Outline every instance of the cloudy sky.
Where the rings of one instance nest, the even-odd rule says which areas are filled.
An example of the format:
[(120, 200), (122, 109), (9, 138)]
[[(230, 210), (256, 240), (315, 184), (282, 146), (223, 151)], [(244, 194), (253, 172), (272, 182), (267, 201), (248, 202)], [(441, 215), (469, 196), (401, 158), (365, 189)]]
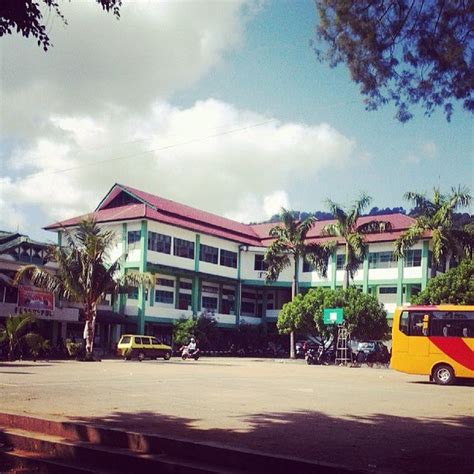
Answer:
[(416, 110), (416, 118), (403, 126), (394, 120), (391, 106), (376, 112), (365, 112), (361, 95), (342, 66), (334, 70), (317, 62), (309, 44), (317, 21), (313, 0), (126, 1), (119, 21), (104, 12), (92, 1), (61, 2), (68, 25), (48, 14), (48, 28), (54, 47), (45, 54), (33, 41), (15, 35), (0, 39), (1, 65), (0, 140), (0, 230), (19, 230), (41, 240), (52, 237), (40, 229), (49, 223), (91, 211), (116, 181), (174, 200), (246, 222), (266, 219), (284, 206), (300, 210), (324, 210), (325, 197), (347, 204), (363, 190), (369, 193), (378, 207), (403, 205), (403, 195), (406, 190), (428, 191), (437, 184), (446, 189), (459, 184), (473, 187), (473, 133), (471, 117), (458, 109), (449, 124), (439, 112), (428, 118)]

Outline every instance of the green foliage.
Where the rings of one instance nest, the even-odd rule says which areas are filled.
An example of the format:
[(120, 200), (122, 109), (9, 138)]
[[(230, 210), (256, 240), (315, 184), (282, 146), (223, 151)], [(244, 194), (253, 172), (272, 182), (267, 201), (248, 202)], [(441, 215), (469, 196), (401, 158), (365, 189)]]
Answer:
[(27, 313), (8, 316), (4, 327), (0, 327), (0, 341), (6, 342), (7, 346), (9, 360), (14, 360), (17, 354), (17, 350), (19, 346), (24, 339), (26, 329), (36, 321), (34, 315)]
[(218, 346), (221, 338), (221, 335), (217, 327), (217, 323), (215, 319), (204, 314), (202, 314), (196, 319), (188, 319), (182, 318), (175, 322), (173, 328), (173, 341), (178, 347), (189, 343), (191, 337), (195, 337), (201, 349), (205, 350), (211, 347)]
[(346, 64), (354, 82), (360, 85), (361, 92), (366, 98), (367, 110), (373, 110), (391, 101), (398, 108), (397, 119), (403, 123), (413, 117), (408, 107), (420, 103), (428, 116), (437, 108), (443, 108), (448, 122), (452, 116), (454, 100), (461, 102), (465, 110), (473, 112), (474, 108), (472, 93), (473, 84), (472, 47), (474, 24), (472, 2), (445, 1), (381, 0), (360, 0), (356, 1), (334, 0), (316, 0), (319, 22), (316, 31), (317, 40), (322, 40), (322, 44), (315, 45), (316, 54), (321, 61), (327, 61), (333, 67), (340, 63)]
[(469, 225), (464, 226), (454, 212), (461, 207), (466, 207), (470, 205), (472, 198), (468, 189), (460, 187), (452, 188), (450, 195), (442, 194), (439, 188), (434, 188), (432, 200), (427, 198), (423, 193), (407, 192), (404, 198), (412, 202), (415, 206), (413, 213), (416, 219), (415, 223), (395, 241), (395, 253), (400, 256), (405, 255), (406, 251), (430, 232), (433, 251), (433, 260), (438, 264), (443, 264), (453, 259), (459, 261), (466, 255), (471, 255), (474, 247), (472, 230)]
[(304, 297), (300, 295), (292, 302), (285, 304), (278, 317), (277, 326), (281, 333), (286, 333), (292, 330), (316, 334), (327, 340), (335, 334), (336, 327), (323, 324), (323, 309), (328, 308), (342, 307), (344, 311), (344, 321), (352, 337), (356, 339), (383, 339), (388, 334), (387, 314), (383, 306), (375, 297), (361, 292), (354, 288), (333, 290), (325, 288), (317, 288), (309, 291)]
[(28, 332), (24, 337), (27, 345), (32, 355), (35, 362), (40, 354), (45, 354), (51, 350), (50, 341), (45, 339), (39, 334), (32, 332)]
[(452, 269), (431, 279), (425, 289), (412, 299), (412, 304), (447, 304), (474, 305), (474, 261), (471, 259), (467, 259), (461, 262), (459, 266)]
[[(55, 15), (66, 24), (68, 24), (59, 7), (59, 3), (55, 0), (3, 0), (0, 15), (0, 37), (13, 32), (21, 33), (25, 37), (33, 36), (37, 41), (38, 46), (42, 46), (46, 52), (51, 45), (49, 34), (46, 23), (49, 18), (49, 13)], [(104, 10), (108, 12), (112, 11), (115, 16), (119, 19), (122, 0), (95, 0)], [(43, 14), (44, 10), (49, 12), (47, 19), (44, 21)]]
[(66, 339), (65, 344), (66, 349), (69, 356), (75, 358), (79, 357), (82, 351), (82, 343), (78, 342), (78, 343), (74, 342), (70, 339)]
[(360, 223), (359, 219), (363, 210), (371, 203), (372, 198), (366, 194), (362, 194), (353, 204), (350, 208), (345, 209), (331, 200), (327, 199), (327, 205), (336, 221), (326, 225), (323, 229), (322, 235), (324, 235), (342, 238), (345, 244), (345, 261), (344, 266), (345, 272), (344, 287), (348, 287), (352, 278), (362, 263), (368, 250), (368, 246), (365, 241), (365, 234), (379, 232), (390, 230), (390, 223), (385, 221), (377, 220), (371, 220)]

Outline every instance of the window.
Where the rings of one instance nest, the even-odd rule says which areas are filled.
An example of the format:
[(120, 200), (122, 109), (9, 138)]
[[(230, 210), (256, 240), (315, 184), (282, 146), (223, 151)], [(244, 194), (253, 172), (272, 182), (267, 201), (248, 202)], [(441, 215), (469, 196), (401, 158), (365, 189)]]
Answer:
[(194, 242), (183, 240), (178, 238), (174, 238), (174, 255), (185, 258), (194, 259)]
[(242, 298), (253, 299), (257, 298), (255, 293), (246, 292), (242, 292), (241, 295)]
[(409, 334), (412, 336), (421, 336), (426, 335), (423, 331), (423, 321), (426, 319), (425, 316), (430, 316), (425, 312), (411, 312), (410, 315), (410, 327)]
[(172, 287), (173, 289), (174, 285), (174, 280), (165, 278), (157, 278), (156, 283), (159, 286)]
[(135, 231), (129, 231), (128, 234), (128, 245), (131, 246), (135, 246), (140, 242), (141, 238), (141, 231), (139, 230)]
[(167, 254), (171, 254), (171, 238), (170, 236), (149, 231), (148, 234), (148, 248), (149, 250)]
[(241, 312), (254, 315), (255, 313), (255, 303), (251, 302), (242, 301), (241, 306)]
[(137, 300), (138, 298), (138, 288), (130, 288), (127, 295), (128, 299)]
[(305, 258), (303, 258), (303, 273), (312, 272), (316, 270), (312, 263), (310, 262)]
[(405, 257), (405, 266), (408, 267), (417, 267), (421, 266), (421, 262), (422, 254), (421, 248), (417, 250), (408, 250)]
[(267, 263), (265, 262), (264, 255), (260, 255), (256, 254), (254, 260), (254, 270), (261, 271), (266, 271), (268, 267)]
[(146, 337), (142, 337), (142, 344), (145, 345), (150, 345), (150, 338)]
[(156, 338), (152, 337), (151, 339), (151, 343), (154, 345), (157, 345), (161, 343)]
[(135, 337), (134, 340), (135, 340), (135, 344), (140, 345), (142, 344), (142, 338), (140, 337)]
[(184, 281), (180, 281), (180, 289), (185, 289), (192, 290), (192, 283), (190, 282)]
[(217, 298), (213, 297), (203, 296), (202, 299), (202, 306), (204, 309), (216, 311), (217, 310), (218, 302)]
[(130, 336), (123, 336), (120, 342), (120, 344), (129, 344), (130, 342), (130, 338), (131, 340)]
[(237, 268), (237, 253), (225, 250), (221, 250), (220, 257), (220, 265), (233, 268)]
[(231, 296), (234, 297), (235, 295), (236, 290), (234, 289), (227, 288), (223, 288), (222, 290), (222, 294), (227, 296)]
[(188, 310), (188, 309), (192, 304), (191, 298), (192, 300), (191, 294), (180, 293), (179, 296), (178, 308), (181, 310)]
[(396, 294), (397, 292), (397, 287), (380, 287), (379, 290), (379, 294)]
[(345, 260), (345, 255), (343, 254), (338, 254), (336, 257), (336, 269), (339, 270), (344, 270)]
[(200, 261), (216, 264), (218, 263), (218, 252), (219, 252), (218, 248), (206, 245), (201, 245), (200, 248)]
[(474, 312), (470, 311), (449, 311), (444, 312), (440, 311), (434, 311), (431, 318), (430, 325), (430, 334), (433, 336), (456, 337), (474, 337)]
[(369, 253), (369, 268), (392, 268), (397, 267), (397, 262), (396, 258), (392, 252), (388, 251), (389, 252), (377, 252)]
[(205, 293), (217, 294), (218, 292), (218, 288), (216, 287), (203, 284), (202, 287), (202, 292)]
[(174, 300), (174, 293), (169, 291), (161, 290), (156, 290), (155, 293), (155, 302), (166, 304), (173, 304)]

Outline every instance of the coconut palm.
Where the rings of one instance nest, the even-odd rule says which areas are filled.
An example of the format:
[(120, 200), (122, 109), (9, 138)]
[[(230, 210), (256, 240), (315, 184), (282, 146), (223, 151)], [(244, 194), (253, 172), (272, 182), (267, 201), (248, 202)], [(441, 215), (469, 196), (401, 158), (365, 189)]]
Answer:
[(365, 235), (369, 233), (380, 232), (390, 230), (390, 223), (386, 221), (376, 220), (371, 220), (361, 223), (359, 218), (364, 210), (370, 205), (372, 198), (364, 193), (353, 204), (350, 208), (345, 209), (331, 200), (325, 201), (336, 221), (326, 225), (323, 229), (323, 235), (342, 238), (345, 246), (345, 262), (344, 264), (345, 276), (343, 283), (344, 290), (349, 287), (350, 281), (362, 263), (368, 250), (368, 246), (365, 240)]
[[(270, 229), (269, 236), (275, 239), (268, 248), (265, 254), (265, 261), (267, 266), (266, 277), (267, 281), (276, 281), (282, 270), (293, 265), (292, 292), (292, 300), (298, 293), (298, 270), (300, 257), (312, 264), (322, 275), (326, 276), (328, 259), (332, 249), (332, 243), (328, 243), (321, 245), (314, 243), (306, 243), (307, 234), (316, 220), (313, 216), (301, 221), (299, 220), (297, 213), (282, 208), (280, 218), (282, 222)], [(294, 347), (294, 331), (290, 331), (290, 357), (295, 358)]]
[(429, 199), (423, 194), (408, 191), (403, 197), (414, 204), (413, 214), (416, 220), (395, 242), (395, 251), (397, 255), (404, 256), (407, 250), (423, 238), (431, 234), (433, 261), (439, 265), (445, 263), (448, 270), (453, 259), (460, 259), (472, 252), (473, 244), (473, 234), (469, 226), (461, 227), (456, 224), (454, 214), (457, 209), (470, 205), (472, 198), (468, 189), (460, 187), (451, 189), (451, 193), (447, 195), (441, 193), (439, 188), (434, 188), (433, 199)]
[(0, 342), (6, 341), (8, 348), (8, 360), (14, 360), (16, 349), (25, 336), (24, 333), (29, 326), (35, 322), (35, 319), (33, 315), (28, 313), (12, 315), (7, 317), (4, 327), (0, 325)]
[(59, 298), (82, 303), (85, 319), (86, 351), (89, 358), (92, 354), (97, 306), (108, 294), (115, 298), (118, 293), (126, 292), (128, 288), (143, 285), (148, 288), (154, 285), (153, 275), (146, 273), (132, 272), (124, 275), (120, 272), (122, 257), (113, 262), (109, 262), (108, 256), (115, 239), (114, 232), (100, 229), (94, 220), (84, 220), (78, 226), (73, 233), (66, 233), (66, 245), (62, 247), (51, 246), (50, 251), (50, 259), (58, 265), (57, 273), (53, 273), (33, 265), (24, 266), (18, 272), (15, 279), (16, 284), (23, 278), (29, 279), (35, 286), (46, 289), (54, 293)]

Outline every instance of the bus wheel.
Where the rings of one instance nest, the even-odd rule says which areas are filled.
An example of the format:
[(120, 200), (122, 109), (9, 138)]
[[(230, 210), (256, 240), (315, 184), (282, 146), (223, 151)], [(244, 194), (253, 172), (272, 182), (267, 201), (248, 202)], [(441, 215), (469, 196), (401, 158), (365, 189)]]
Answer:
[(171, 353), (170, 352), (166, 352), (163, 358), (166, 361), (170, 360), (171, 356)]
[(144, 360), (145, 358), (145, 354), (142, 352), (141, 351), (138, 355), (138, 359), (140, 362)]
[(454, 371), (450, 365), (444, 364), (440, 364), (433, 369), (432, 377), (435, 382), (440, 385), (449, 385), (453, 383), (455, 379)]

